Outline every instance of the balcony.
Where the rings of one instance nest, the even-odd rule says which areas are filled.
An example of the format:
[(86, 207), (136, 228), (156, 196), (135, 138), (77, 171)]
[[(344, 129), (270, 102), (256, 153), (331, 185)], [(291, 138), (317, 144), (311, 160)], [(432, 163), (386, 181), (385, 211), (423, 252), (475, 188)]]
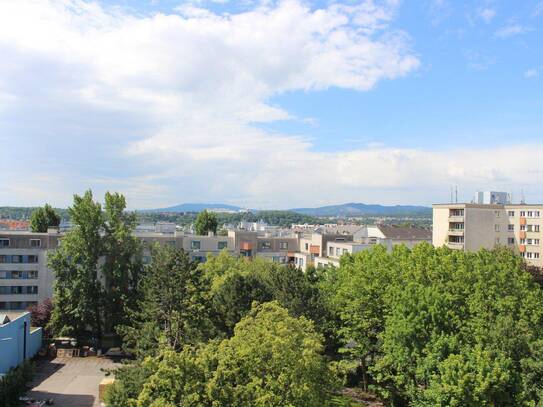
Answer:
[(449, 222), (464, 222), (464, 215), (449, 215)]
[(448, 242), (447, 245), (449, 248), (459, 250), (463, 250), (464, 248), (464, 243), (458, 242)]
[(464, 229), (452, 228), (454, 229), (449, 229), (449, 236), (464, 236)]

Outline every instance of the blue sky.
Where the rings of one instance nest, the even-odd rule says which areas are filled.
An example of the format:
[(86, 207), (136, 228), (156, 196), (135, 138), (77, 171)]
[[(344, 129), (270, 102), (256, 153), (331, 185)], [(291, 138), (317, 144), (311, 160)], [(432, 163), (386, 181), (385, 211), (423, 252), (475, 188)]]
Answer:
[(450, 0), (330, 2), (271, 1), (261, 2), (185, 2), (168, 0), (104, 1), (48, 0), (35, 4), (25, 1), (0, 4), (0, 52), (6, 59), (0, 70), (0, 133), (7, 172), (0, 196), (0, 205), (70, 204), (72, 194), (91, 188), (100, 196), (108, 189), (126, 193), (132, 208), (157, 207), (184, 202), (225, 202), (249, 207), (280, 208), (321, 205), (351, 201), (392, 204), (428, 204), (447, 200), (451, 185), (458, 185), (462, 200), (470, 200), (477, 189), (506, 190), (519, 196), (522, 189), (529, 202), (542, 201), (540, 153), (543, 146), (543, 1), (454, 1)]

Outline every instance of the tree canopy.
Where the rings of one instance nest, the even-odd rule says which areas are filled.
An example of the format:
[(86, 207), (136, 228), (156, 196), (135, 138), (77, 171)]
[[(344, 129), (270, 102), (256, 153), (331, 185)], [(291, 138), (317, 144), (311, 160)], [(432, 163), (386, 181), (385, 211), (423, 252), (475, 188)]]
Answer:
[(205, 235), (209, 232), (215, 234), (217, 233), (218, 223), (217, 217), (215, 213), (207, 210), (203, 210), (203, 211), (199, 213), (195, 221), (195, 228), (196, 234), (201, 235)]
[(59, 215), (49, 204), (45, 204), (45, 206), (34, 210), (31, 215), (30, 220), (30, 227), (32, 232), (39, 233), (46, 233), (49, 227), (58, 227), (60, 223), (61, 219)]

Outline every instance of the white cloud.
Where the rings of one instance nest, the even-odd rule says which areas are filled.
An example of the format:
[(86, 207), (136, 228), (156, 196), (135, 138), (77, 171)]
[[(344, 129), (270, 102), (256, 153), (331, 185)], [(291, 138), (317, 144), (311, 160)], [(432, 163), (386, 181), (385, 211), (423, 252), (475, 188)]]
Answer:
[(524, 72), (524, 78), (529, 79), (536, 77), (540, 74), (539, 73), (538, 69), (529, 69)]
[(419, 60), (410, 48), (408, 35), (390, 27), (398, 6), (397, 1), (364, 1), (355, 5), (332, 4), (315, 10), (296, 0), (259, 4), (238, 14), (220, 15), (194, 5), (179, 9), (176, 14), (137, 15), (119, 8), (105, 8), (97, 3), (75, 0), (0, 2), (0, 141), (3, 146), (3, 165), (11, 170), (5, 176), (0, 198), (5, 203), (35, 205), (45, 201), (65, 206), (73, 193), (92, 187), (98, 196), (108, 189), (127, 193), (131, 207), (153, 207), (187, 201), (220, 200), (255, 207), (287, 207), (347, 201), (426, 202), (454, 182), (470, 187), (507, 187), (516, 183), (536, 182), (538, 176), (524, 177), (528, 170), (540, 176), (536, 146), (518, 146), (513, 149), (435, 151), (419, 149), (398, 149), (380, 145), (340, 152), (318, 152), (311, 139), (261, 130), (255, 123), (283, 120), (301, 120), (270, 100), (281, 92), (314, 91), (335, 87), (367, 91), (379, 82), (408, 75), (419, 67)]
[(501, 28), (495, 32), (495, 36), (501, 38), (507, 38), (522, 34), (528, 31), (528, 29), (522, 25), (518, 23), (511, 23)]
[(482, 8), (478, 10), (478, 13), (479, 17), (483, 19), (487, 24), (491, 22), (493, 20), (496, 15), (496, 11), (492, 8), (486, 7), (487, 8)]

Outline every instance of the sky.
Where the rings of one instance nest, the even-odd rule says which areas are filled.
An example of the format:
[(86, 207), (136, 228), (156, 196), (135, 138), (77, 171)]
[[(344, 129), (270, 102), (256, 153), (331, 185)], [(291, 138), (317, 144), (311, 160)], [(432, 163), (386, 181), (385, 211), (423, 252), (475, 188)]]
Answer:
[(126, 194), (130, 208), (160, 208), (184, 202), (219, 202), (254, 208), (310, 207), (348, 202), (428, 205), (449, 200), (451, 186), (458, 186), (459, 201), (470, 201), (478, 189), (511, 191), (514, 200), (543, 203), (543, 0), (364, 0), (360, 1), (182, 0), (0, 0), (0, 136), (3, 171), (0, 206), (70, 205), (73, 196), (91, 188), (99, 201), (107, 190)]

